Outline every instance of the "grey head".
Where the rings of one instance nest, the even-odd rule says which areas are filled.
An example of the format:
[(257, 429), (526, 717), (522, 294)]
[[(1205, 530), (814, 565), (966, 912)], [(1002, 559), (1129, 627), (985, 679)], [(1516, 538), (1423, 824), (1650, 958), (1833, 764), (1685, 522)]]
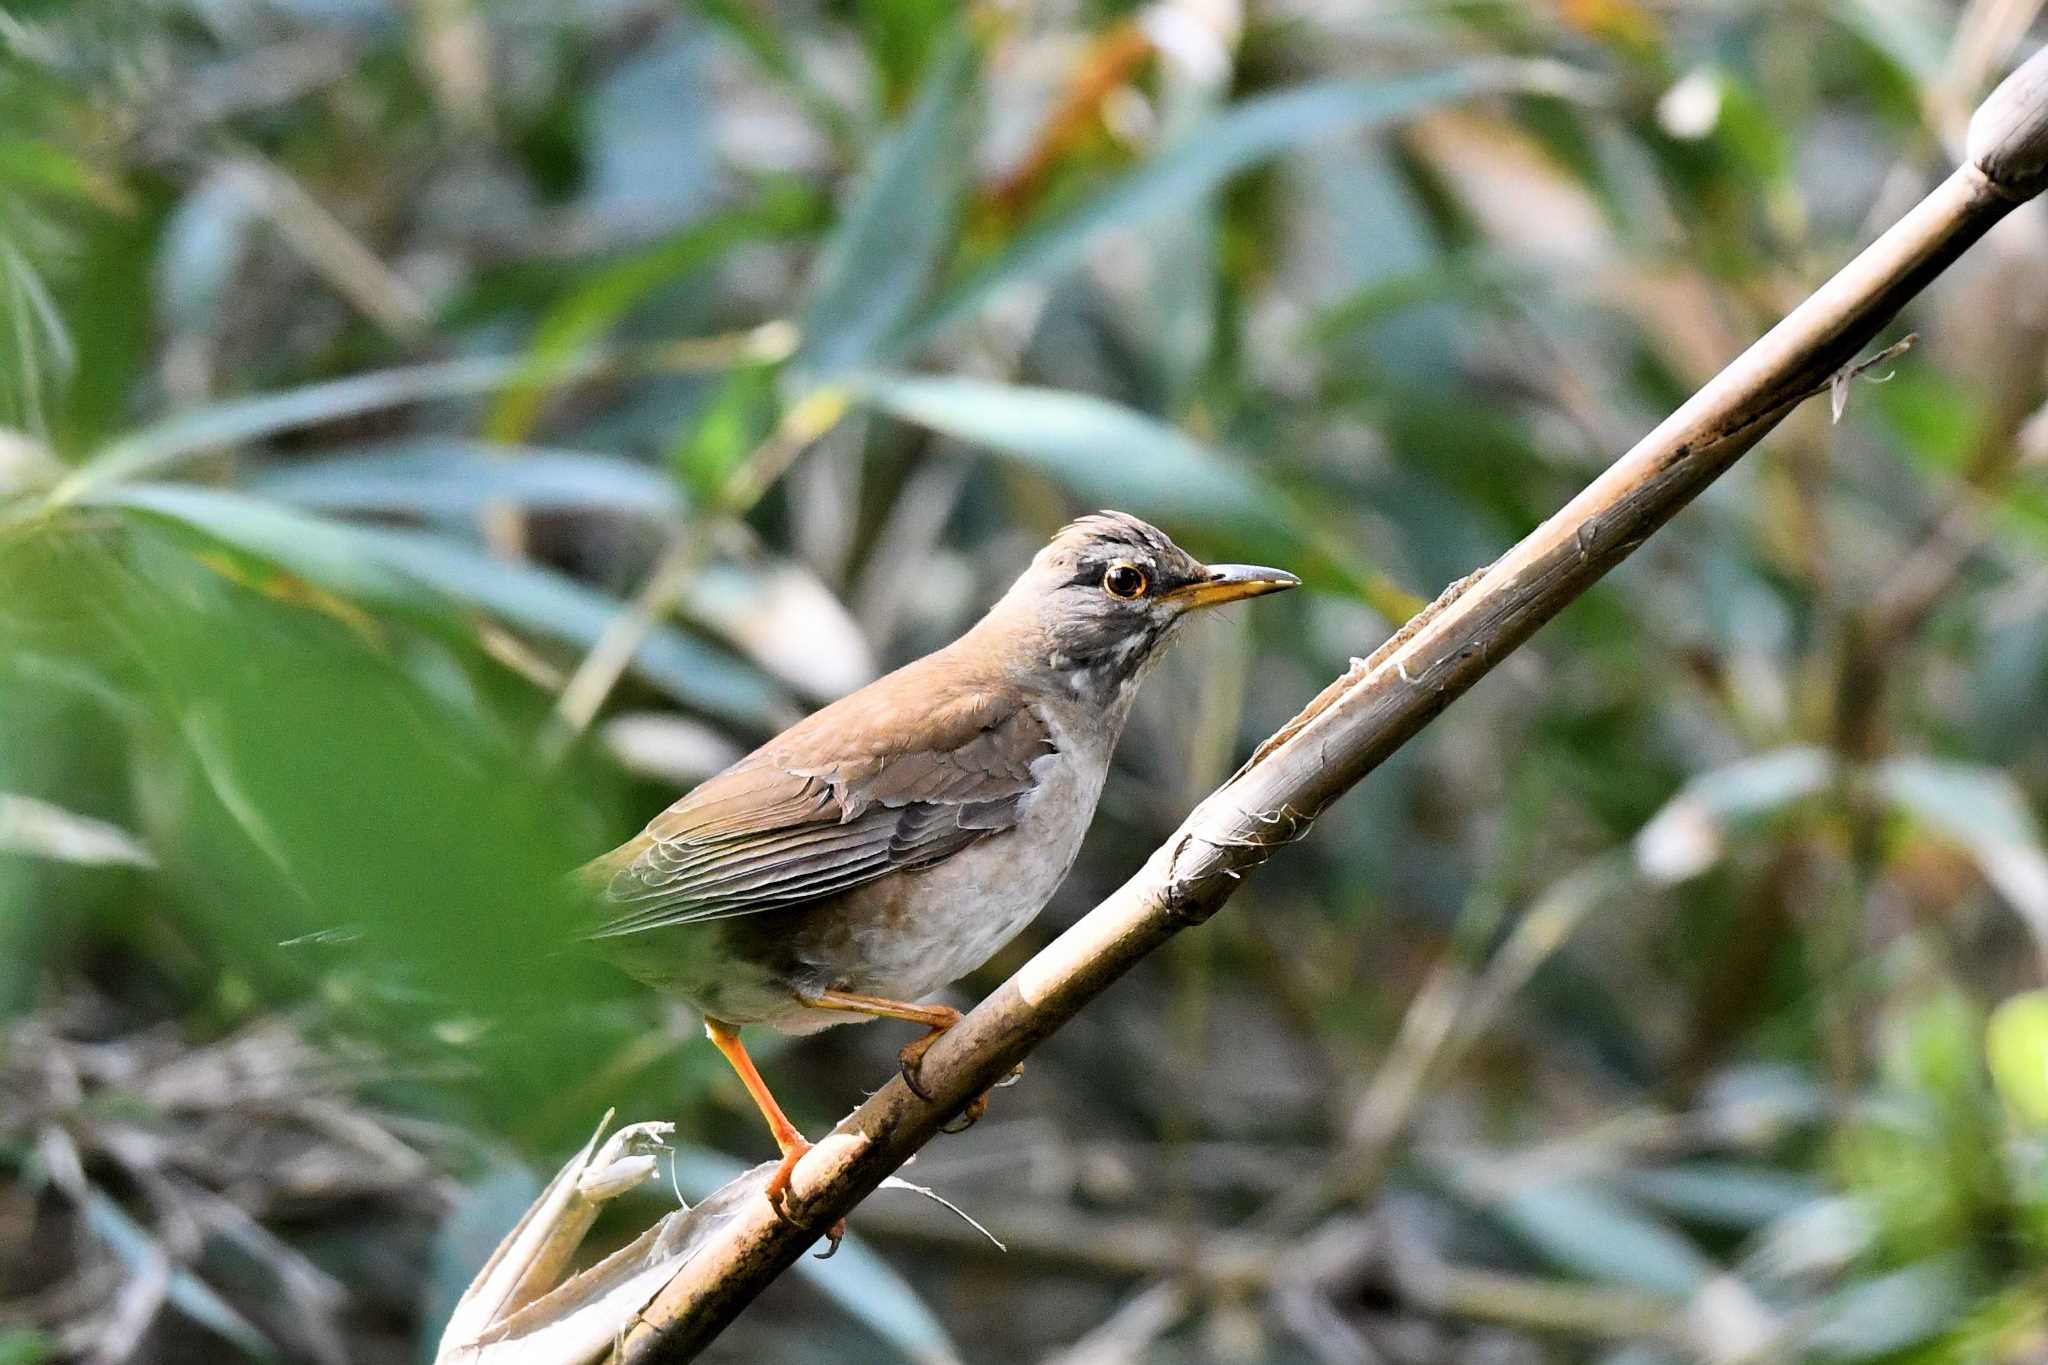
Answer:
[(1206, 565), (1182, 549), (1158, 528), (1123, 512), (1105, 511), (1079, 518), (1059, 531), (971, 635), (1002, 641), (1013, 666), (1042, 668), (1049, 682), (1083, 703), (1122, 709), (1183, 620), (1195, 610), (1298, 586), (1300, 580), (1286, 571), (1250, 565)]

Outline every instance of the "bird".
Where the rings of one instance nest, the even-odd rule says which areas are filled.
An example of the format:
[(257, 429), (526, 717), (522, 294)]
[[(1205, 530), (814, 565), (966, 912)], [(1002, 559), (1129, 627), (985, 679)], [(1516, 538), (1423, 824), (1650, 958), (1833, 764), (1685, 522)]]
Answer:
[[(1197, 610), (1299, 586), (1297, 576), (1271, 567), (1201, 563), (1157, 528), (1129, 514), (1105, 510), (1063, 526), (980, 621), (953, 642), (818, 710), (668, 806), (630, 840), (586, 864), (577, 875), (598, 916), (586, 936), (628, 973), (693, 1007), (764, 1118), (782, 1157), (764, 1192), (783, 1218), (791, 1171), (811, 1145), (786, 1116), (741, 1042), (740, 1029), (758, 1024), (801, 1035), (843, 1022), (884, 1018), (925, 1028), (899, 1055), (903, 1079), (923, 1099), (917, 1068), (928, 1046), (962, 1017), (956, 1008), (923, 1001), (983, 964), (1039, 915), (1069, 871), (1084, 840), (1139, 686), (1184, 622)], [(970, 1123), (987, 1103), (984, 1095), (965, 1114)]]

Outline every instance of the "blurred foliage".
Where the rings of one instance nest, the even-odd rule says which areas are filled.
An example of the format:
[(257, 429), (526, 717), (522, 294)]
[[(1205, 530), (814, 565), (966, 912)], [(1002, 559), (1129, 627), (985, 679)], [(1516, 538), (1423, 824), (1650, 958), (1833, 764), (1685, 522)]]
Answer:
[[(555, 6), (454, 0), (31, 0), (0, 15), (0, 1359), (415, 1359), (498, 1232), (607, 1107), (754, 1160), (766, 1142), (696, 1024), (582, 957), (558, 876), (799, 713), (956, 634), (1064, 517), (1106, 503), (1161, 521), (1198, 555), (1288, 564), (1311, 589), (1210, 629), (1150, 685), (1080, 866), (1044, 920), (963, 988), (971, 998), (1114, 885), (1240, 754), (1422, 599), (1513, 543), (1931, 184), (1989, 82), (2043, 36), (2038, 0), (1380, 3), (946, 5), (938, 0), (588, 0)], [(1013, 1252), (886, 1192), (854, 1220), (868, 1247), (785, 1287), (721, 1346), (732, 1359), (1451, 1361), (2036, 1360), (2048, 1353), (2048, 848), (2048, 606), (2048, 215), (2029, 207), (1909, 310), (1917, 348), (1854, 389), (1838, 424), (1815, 404), (1258, 877), (1233, 906), (1052, 1040), (979, 1130), (926, 1152), (914, 1176), (968, 1202)], [(786, 1103), (813, 1130), (850, 1105), (900, 1042), (884, 1026), (762, 1051)], [(692, 1194), (724, 1167), (700, 1150), (674, 1176)]]

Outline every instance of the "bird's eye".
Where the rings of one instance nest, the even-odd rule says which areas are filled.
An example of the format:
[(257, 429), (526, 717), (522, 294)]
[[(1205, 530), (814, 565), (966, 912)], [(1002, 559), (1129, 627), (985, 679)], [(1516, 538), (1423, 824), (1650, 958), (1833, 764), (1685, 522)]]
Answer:
[(1102, 582), (1103, 590), (1112, 597), (1124, 600), (1135, 599), (1144, 593), (1148, 585), (1148, 580), (1144, 572), (1136, 566), (1127, 562), (1120, 562), (1110, 566), (1105, 572)]

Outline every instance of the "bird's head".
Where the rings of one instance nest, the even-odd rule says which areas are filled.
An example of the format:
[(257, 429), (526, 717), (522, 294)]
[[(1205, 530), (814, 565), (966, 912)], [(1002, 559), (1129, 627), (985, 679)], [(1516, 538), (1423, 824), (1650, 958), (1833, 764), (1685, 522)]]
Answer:
[(1107, 705), (1126, 700), (1179, 623), (1195, 610), (1299, 586), (1299, 578), (1282, 570), (1237, 564), (1204, 565), (1150, 524), (1123, 513), (1106, 511), (1076, 519), (1053, 538), (990, 614), (985, 626), (1003, 633), (1012, 644), (1078, 697)]

